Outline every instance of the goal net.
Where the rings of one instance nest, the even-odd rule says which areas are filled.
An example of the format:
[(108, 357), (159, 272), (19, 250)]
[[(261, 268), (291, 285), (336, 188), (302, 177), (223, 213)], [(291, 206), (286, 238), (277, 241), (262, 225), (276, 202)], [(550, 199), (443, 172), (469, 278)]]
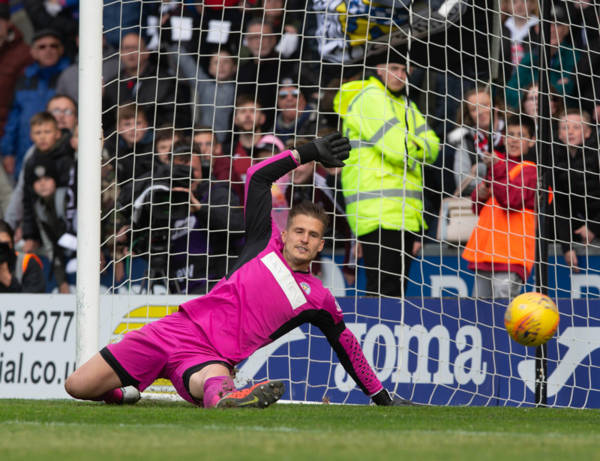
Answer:
[[(243, 206), (246, 171), (252, 165), (279, 152), (336, 130), (349, 137), (353, 148), (346, 167), (332, 170), (312, 163), (277, 181), (272, 190), (274, 223), (284, 227), (289, 208), (303, 199), (323, 204), (331, 219), (324, 249), (311, 270), (337, 298), (346, 320), (385, 387), (418, 403), (442, 405), (547, 405), (565, 407), (600, 407), (600, 369), (600, 173), (597, 123), (600, 112), (598, 4), (585, 0), (552, 3), (533, 0), (342, 0), (154, 1), (104, 1), (102, 218), (101, 223), (101, 294), (111, 301), (101, 311), (101, 342), (120, 340), (124, 333), (176, 310), (181, 301), (205, 294), (232, 268), (244, 244)], [(287, 382), (286, 398), (293, 401), (364, 403), (368, 400), (347, 375), (319, 330), (306, 324), (265, 347), (237, 367), (239, 385), (269, 377)], [(526, 348), (508, 338), (503, 319), (507, 303), (520, 292), (543, 291), (556, 301), (561, 316), (558, 331), (544, 348)], [(158, 381), (152, 389), (169, 393), (169, 382)]]

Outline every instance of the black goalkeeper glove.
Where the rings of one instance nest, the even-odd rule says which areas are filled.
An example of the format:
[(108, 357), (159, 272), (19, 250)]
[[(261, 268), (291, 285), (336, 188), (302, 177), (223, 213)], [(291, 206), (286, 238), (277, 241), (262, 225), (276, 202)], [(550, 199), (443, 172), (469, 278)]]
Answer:
[(324, 137), (316, 139), (297, 148), (298, 153), (302, 164), (315, 160), (319, 162), (327, 168), (344, 167), (343, 161), (348, 158), (351, 147), (348, 139), (342, 136), (339, 132), (335, 132)]
[(381, 406), (413, 406), (414, 404), (409, 400), (398, 398), (397, 397), (392, 399), (390, 395), (386, 389), (382, 389), (382, 390), (373, 396), (372, 400), (376, 405)]

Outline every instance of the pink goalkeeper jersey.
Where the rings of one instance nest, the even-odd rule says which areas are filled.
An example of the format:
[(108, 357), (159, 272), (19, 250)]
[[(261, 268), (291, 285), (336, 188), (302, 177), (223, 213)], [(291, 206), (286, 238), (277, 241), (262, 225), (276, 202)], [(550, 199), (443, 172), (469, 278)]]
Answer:
[[(320, 280), (308, 273), (293, 272), (282, 256), (282, 241), (276, 228), (265, 248), (255, 256), (217, 284), (208, 295), (185, 303), (182, 307), (194, 322), (200, 326), (219, 355), (234, 363), (244, 360), (257, 349), (271, 342), (278, 331), (290, 323), (294, 323), (294, 327), (306, 321), (306, 315), (316, 310), (325, 310), (334, 324), (342, 321), (342, 314), (329, 290), (325, 289)], [(298, 323), (297, 319), (305, 320)]]
[(279, 232), (271, 221), (271, 186), (274, 181), (296, 167), (297, 163), (289, 150), (251, 167), (247, 173), (245, 198), (246, 244), (234, 269), (206, 295), (183, 304), (181, 308), (204, 333), (217, 354), (228, 362), (235, 364), (247, 358), (259, 348), (273, 341), (303, 323), (312, 323), (321, 329), (336, 352), (343, 366), (367, 395), (372, 395), (382, 390), (382, 385), (369, 366), (355, 337), (345, 326), (341, 309), (330, 291), (324, 288), (320, 280), (310, 274), (292, 270), (282, 255), (283, 244)]

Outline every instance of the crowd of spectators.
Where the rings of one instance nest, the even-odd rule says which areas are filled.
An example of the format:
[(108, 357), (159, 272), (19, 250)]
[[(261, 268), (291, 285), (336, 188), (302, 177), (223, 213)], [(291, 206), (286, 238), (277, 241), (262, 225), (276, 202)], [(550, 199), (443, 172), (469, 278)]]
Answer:
[[(304, 199), (320, 203), (335, 217), (326, 237), (328, 252), (344, 255), (343, 272), (347, 283), (355, 283), (357, 259), (362, 257), (367, 273), (367, 294), (402, 295), (411, 261), (425, 241), (436, 241), (435, 229), (444, 197), (472, 197), (477, 213), (493, 191), (514, 192), (506, 173), (503, 188), (493, 183), (514, 159), (536, 162), (534, 139), (539, 131), (539, 46), (543, 26), (535, 1), (505, 0), (501, 6), (502, 28), (493, 35), (493, 1), (457, 2), (469, 12), (442, 32), (393, 47), (383, 54), (371, 51), (364, 38), (379, 42), (410, 17), (387, 2), (354, 11), (350, 1), (246, 0), (152, 0), (105, 2), (104, 9), (103, 79), (102, 264), (114, 290), (134, 280), (133, 261), (143, 260), (148, 290), (158, 285), (171, 292), (204, 293), (225, 274), (243, 244), (244, 181), (247, 169), (254, 163), (337, 129), (354, 141), (348, 166), (340, 170), (310, 163), (273, 186), (274, 222), (282, 227), (291, 205)], [(76, 196), (79, 2), (75, 0), (0, 0), (0, 200), (0, 216), (11, 231), (11, 245), (24, 254), (41, 255), (47, 275), (61, 292), (69, 293), (76, 248)], [(567, 263), (577, 270), (576, 242), (588, 244), (600, 233), (597, 211), (600, 195), (596, 124), (600, 115), (600, 80), (594, 72), (600, 59), (599, 6), (587, 0), (568, 3), (554, 2), (548, 39), (552, 165), (545, 165), (555, 193), (556, 229)], [(529, 140), (507, 153), (507, 137), (517, 132)], [(515, 115), (527, 118), (526, 129), (507, 131), (507, 119), (516, 124)], [(377, 207), (372, 196), (376, 182), (382, 186)], [(498, 200), (513, 207), (517, 198)], [(522, 192), (532, 182), (515, 186)]]

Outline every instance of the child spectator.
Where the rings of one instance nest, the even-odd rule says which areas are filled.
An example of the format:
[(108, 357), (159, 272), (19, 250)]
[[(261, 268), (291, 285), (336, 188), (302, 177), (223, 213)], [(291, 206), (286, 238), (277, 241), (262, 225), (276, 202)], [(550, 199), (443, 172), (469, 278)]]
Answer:
[(158, 160), (164, 163), (169, 163), (170, 155), (173, 151), (173, 145), (181, 141), (182, 137), (180, 133), (169, 126), (157, 128), (154, 141), (155, 145), (154, 152), (158, 155)]
[[(71, 136), (77, 122), (77, 104), (68, 96), (60, 94), (55, 94), (48, 102), (46, 106), (46, 111), (53, 115), (56, 120), (58, 128), (61, 130), (64, 136)], [(23, 205), (24, 173), (22, 169), (18, 177), (17, 183), (10, 197), (10, 201), (6, 210), (5, 219), (14, 229), (18, 229), (21, 223), (23, 216)], [(35, 150), (35, 145), (32, 145), (27, 151), (25, 155), (23, 164), (26, 164), (33, 154)]]
[[(112, 286), (113, 290), (126, 276), (126, 263), (128, 259), (128, 249), (126, 239), (126, 233), (129, 229), (129, 218), (123, 221), (123, 214), (118, 212), (116, 202), (120, 188), (115, 182), (115, 171), (112, 156), (104, 146), (102, 152), (101, 183), (101, 218), (100, 222), (101, 242), (100, 264), (102, 273), (112, 270)], [(72, 145), (77, 153), (78, 147), (78, 128), (76, 127), (71, 138)]]
[(556, 236), (562, 247), (566, 263), (576, 272), (580, 272), (579, 261), (573, 243), (590, 244), (600, 233), (600, 162), (596, 137), (590, 123), (591, 119), (588, 113), (575, 108), (568, 110), (559, 123), (559, 142), (554, 147), (554, 179), (553, 183), (555, 202), (556, 226)]
[(219, 141), (224, 142), (230, 137), (231, 121), (236, 91), (235, 75), (237, 68), (236, 60), (227, 49), (220, 47), (212, 52), (208, 62), (207, 72), (190, 54), (172, 54), (179, 59), (180, 76), (190, 81), (190, 93), (195, 96), (195, 124), (212, 127)]
[[(74, 221), (67, 219), (68, 209), (73, 209), (74, 197), (72, 187), (58, 187), (60, 181), (59, 168), (50, 155), (42, 154), (33, 157), (26, 167), (29, 172), (28, 177), (32, 184), (31, 204), (32, 214), (39, 232), (39, 237), (51, 262), (53, 274), (60, 293), (70, 293), (66, 269), (68, 261), (76, 256), (76, 239), (73, 227)], [(68, 171), (72, 177), (74, 167), (70, 167)]]
[(507, 122), (506, 145), (506, 158), (495, 157), (485, 178), (472, 193), (473, 207), (479, 215), (478, 223), (470, 237), (462, 256), (465, 260), (469, 261), (469, 269), (475, 271), (475, 281), (473, 293), (474, 298), (512, 298), (519, 294), (522, 286), (531, 272), (535, 258), (535, 234), (536, 222), (535, 205), (537, 181), (537, 172), (535, 164), (523, 159), (535, 144), (535, 125), (532, 119), (525, 116), (520, 117), (515, 115), (510, 117)]
[(40, 112), (32, 117), (30, 123), (31, 128), (30, 135), (35, 147), (32, 156), (25, 165), (24, 178), (23, 213), (22, 233), (25, 244), (23, 248), (24, 252), (32, 252), (41, 242), (40, 232), (34, 212), (34, 183), (40, 176), (35, 170), (35, 165), (42, 163), (52, 165), (53, 177), (55, 183), (54, 188), (67, 186), (70, 180), (71, 169), (74, 161), (74, 153), (70, 141), (70, 134), (64, 133), (59, 129), (55, 118), (48, 112)]
[(118, 113), (117, 134), (107, 139), (105, 147), (111, 157), (114, 165), (117, 184), (127, 181), (145, 174), (152, 170), (153, 156), (152, 131), (149, 127), (145, 111), (141, 110), (134, 104), (129, 104), (120, 108)]

